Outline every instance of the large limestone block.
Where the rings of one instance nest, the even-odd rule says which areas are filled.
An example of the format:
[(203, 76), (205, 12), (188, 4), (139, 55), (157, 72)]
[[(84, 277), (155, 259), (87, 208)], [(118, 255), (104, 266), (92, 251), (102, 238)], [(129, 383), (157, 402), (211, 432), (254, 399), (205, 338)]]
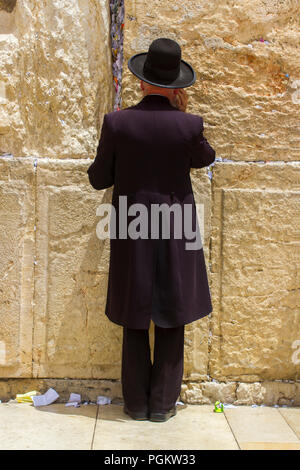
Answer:
[(233, 403), (235, 399), (237, 386), (235, 382), (229, 383), (223, 383), (207, 382), (203, 381), (199, 382), (194, 382), (190, 381), (182, 384), (180, 397), (185, 403), (194, 404), (205, 404), (214, 403), (217, 401), (224, 403)]
[(32, 366), (32, 334), (33, 320), (32, 311), (33, 289), (34, 251), (34, 194), (35, 178), (33, 161), (25, 159), (0, 158), (0, 291), (0, 377), (30, 377)]
[(170, 0), (154, 0), (150, 2), (143, 0), (125, 0), (124, 53), (123, 92), (122, 97), (124, 106), (133, 104), (142, 97), (138, 78), (129, 71), (127, 63), (130, 56), (137, 53), (147, 51), (151, 42), (158, 37), (167, 37), (175, 40), (182, 46), (182, 58), (191, 63), (197, 73), (197, 80), (193, 86), (187, 89), (189, 97), (188, 111), (203, 116), (206, 135), (220, 156), (235, 160), (299, 160), (299, 142), (300, 64), (299, 33), (300, 3), (296, 0), (291, 0), (286, 2), (253, 0), (251, 5), (243, 0), (232, 2), (225, 0), (203, 1), (190, 0), (186, 2)]
[[(210, 315), (199, 320), (190, 324), (185, 327), (184, 370), (184, 380), (207, 380), (208, 368), (209, 333)], [(201, 237), (203, 245), (209, 282), (210, 284), (209, 255), (209, 241), (211, 229), (210, 223), (211, 219), (211, 184), (205, 169), (193, 169), (191, 172), (191, 178), (197, 211)]]
[(299, 345), (300, 333), (300, 315), (299, 276), (300, 255), (299, 244), (300, 182), (300, 164), (286, 164), (277, 162), (277, 164), (215, 163), (213, 180), (213, 219), (211, 243), (212, 270), (211, 274), (214, 308), (211, 325), (212, 329), (212, 347), (210, 355), (209, 372), (210, 376), (223, 381), (233, 380), (245, 382), (280, 379), (299, 380), (299, 362), (296, 358), (295, 345)]
[(96, 214), (96, 209), (101, 202), (109, 203), (111, 199), (111, 190), (97, 191), (90, 186), (87, 173), (88, 163), (83, 160), (44, 160), (38, 161), (37, 172), (37, 235), (36, 240), (37, 260), (35, 282), (35, 312), (33, 360), (33, 377), (105, 378), (116, 379), (120, 377), (122, 328), (111, 323), (104, 314), (108, 277), (109, 239), (101, 240), (97, 237), (96, 226), (100, 219)]
[(54, 1), (42, 0), (36, 3), (29, 0), (7, 1), (0, 2), (0, 153), (10, 153), (18, 156), (31, 155), (42, 157), (67, 158), (85, 158), (94, 155), (99, 136), (99, 130), (104, 113), (112, 110), (114, 93), (111, 66), (110, 27), (110, 17), (109, 2), (86, 0), (75, 2), (71, 0)]
[(284, 405), (289, 406), (297, 406), (297, 383), (287, 383), (279, 381), (271, 381), (269, 382), (242, 384), (238, 384), (236, 392), (236, 400), (235, 404), (240, 405), (246, 405), (251, 404), (254, 402), (258, 404), (264, 404), (270, 406), (276, 404), (280, 406)]

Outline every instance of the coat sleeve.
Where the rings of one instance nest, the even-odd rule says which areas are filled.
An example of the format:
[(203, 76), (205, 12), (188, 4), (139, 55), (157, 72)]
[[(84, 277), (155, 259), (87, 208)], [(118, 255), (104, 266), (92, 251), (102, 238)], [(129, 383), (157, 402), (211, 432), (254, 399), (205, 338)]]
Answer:
[(89, 167), (87, 171), (90, 183), (94, 189), (99, 190), (107, 188), (114, 184), (115, 160), (114, 146), (113, 144), (114, 140), (107, 122), (107, 115), (105, 113), (102, 126), (100, 139), (98, 144), (96, 156), (94, 161)]
[(210, 145), (206, 139), (203, 134), (204, 130), (203, 122), (203, 118), (199, 116), (200, 120), (199, 132), (198, 133), (189, 144), (191, 158), (190, 163), (191, 168), (201, 168), (209, 165), (214, 162), (215, 158), (215, 151)]

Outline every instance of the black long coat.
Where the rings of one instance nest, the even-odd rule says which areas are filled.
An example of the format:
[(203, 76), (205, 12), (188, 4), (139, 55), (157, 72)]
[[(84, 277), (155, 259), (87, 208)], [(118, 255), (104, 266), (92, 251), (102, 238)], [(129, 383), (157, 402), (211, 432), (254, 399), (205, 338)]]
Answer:
[[(117, 231), (117, 238), (110, 238), (110, 264), (106, 308), (105, 313), (112, 322), (132, 329), (148, 329), (151, 320), (160, 327), (175, 327), (190, 323), (207, 315), (212, 311), (212, 307), (204, 255), (202, 244), (195, 249), (186, 249), (186, 243), (197, 239), (185, 236), (184, 227), (182, 237), (177, 239), (174, 233), (174, 215), (170, 219), (170, 235), (163, 239), (161, 227), (159, 231), (159, 237), (155, 239), (151, 234), (151, 205), (166, 203), (170, 206), (175, 203), (179, 204), (184, 214), (184, 204), (190, 204), (192, 209), (191, 230), (199, 229), (193, 192), (190, 177), (190, 168), (199, 168), (207, 166), (215, 160), (215, 152), (203, 135), (203, 118), (197, 115), (180, 111), (171, 105), (166, 96), (153, 94), (144, 97), (138, 104), (121, 110), (107, 113), (104, 117), (96, 158), (87, 171), (90, 183), (97, 191), (114, 185), (112, 203), (116, 211)], [(122, 239), (118, 236), (120, 207), (119, 196), (127, 196), (127, 207), (134, 203), (142, 203), (149, 209), (147, 238), (126, 238)], [(127, 216), (127, 225), (139, 216), (139, 211), (133, 216)]]

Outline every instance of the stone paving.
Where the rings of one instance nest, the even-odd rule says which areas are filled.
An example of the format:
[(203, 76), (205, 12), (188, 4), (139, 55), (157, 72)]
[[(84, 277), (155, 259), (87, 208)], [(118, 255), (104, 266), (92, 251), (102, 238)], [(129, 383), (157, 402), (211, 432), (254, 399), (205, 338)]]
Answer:
[(0, 404), (0, 450), (199, 450), (300, 450), (300, 407), (286, 408), (241, 406), (234, 408), (226, 408), (223, 413), (213, 413), (213, 405), (178, 405), (176, 416), (163, 423), (156, 423), (148, 421), (138, 422), (124, 414), (122, 405), (111, 404), (102, 406), (90, 405), (71, 408), (59, 403), (37, 408), (27, 403), (19, 403), (12, 400), (8, 402)]

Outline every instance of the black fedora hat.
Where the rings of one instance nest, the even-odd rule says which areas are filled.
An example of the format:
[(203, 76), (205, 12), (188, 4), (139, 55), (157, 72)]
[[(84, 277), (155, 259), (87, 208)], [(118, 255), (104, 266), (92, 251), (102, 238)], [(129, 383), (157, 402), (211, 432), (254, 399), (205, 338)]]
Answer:
[(196, 75), (194, 70), (191, 65), (181, 59), (181, 49), (179, 44), (174, 40), (167, 38), (158, 38), (151, 43), (147, 52), (135, 54), (128, 61), (128, 68), (133, 74), (142, 80), (153, 85), (168, 88), (183, 88), (191, 86), (196, 81)]

